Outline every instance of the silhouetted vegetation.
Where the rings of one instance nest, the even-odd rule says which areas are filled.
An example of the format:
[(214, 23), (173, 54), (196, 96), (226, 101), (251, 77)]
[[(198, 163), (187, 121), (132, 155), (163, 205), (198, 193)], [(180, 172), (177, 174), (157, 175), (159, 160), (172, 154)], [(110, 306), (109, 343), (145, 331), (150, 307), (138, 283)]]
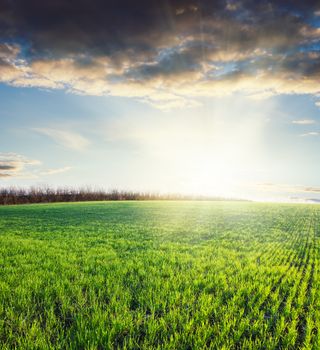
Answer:
[(112, 190), (110, 191), (100, 190), (96, 190), (88, 188), (77, 189), (73, 188), (59, 188), (55, 189), (48, 187), (39, 187), (23, 188), (12, 187), (8, 188), (0, 188), (0, 205), (28, 204), (37, 203), (71, 202), (92, 201), (141, 200), (221, 200), (239, 200), (237, 199), (207, 196), (200, 196), (176, 194), (165, 194), (141, 192)]

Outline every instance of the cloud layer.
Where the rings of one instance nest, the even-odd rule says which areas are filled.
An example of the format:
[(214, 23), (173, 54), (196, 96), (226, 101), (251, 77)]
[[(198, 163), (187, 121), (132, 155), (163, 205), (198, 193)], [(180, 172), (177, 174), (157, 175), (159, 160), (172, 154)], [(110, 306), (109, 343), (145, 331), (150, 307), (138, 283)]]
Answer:
[(63, 88), (76, 93), (98, 95), (106, 94), (139, 98), (160, 106), (181, 106), (188, 102), (190, 97), (221, 95), (242, 91), (254, 97), (283, 93), (319, 94), (320, 62), (320, 6), (318, 1), (279, 0), (263, 1), (248, 0), (238, 1), (181, 0), (163, 1), (109, 1), (95, 0), (65, 1), (59, 0), (52, 2), (36, 0), (25, 1), (21, 0), (14, 1), (4, 0), (0, 7), (0, 80), (16, 86), (33, 86), (51, 88)]

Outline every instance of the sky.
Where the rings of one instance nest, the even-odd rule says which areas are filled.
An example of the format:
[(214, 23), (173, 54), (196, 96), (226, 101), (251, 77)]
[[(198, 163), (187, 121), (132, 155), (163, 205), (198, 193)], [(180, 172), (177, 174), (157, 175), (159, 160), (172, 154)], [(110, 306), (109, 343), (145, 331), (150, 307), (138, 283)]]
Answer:
[(82, 0), (78, 1), (2, 0), (0, 8), (0, 187), (17, 186), (89, 187), (97, 188), (231, 197), (271, 201), (316, 201), (320, 199), (320, 1), (270, 1), (192, 0), (122, 1)]

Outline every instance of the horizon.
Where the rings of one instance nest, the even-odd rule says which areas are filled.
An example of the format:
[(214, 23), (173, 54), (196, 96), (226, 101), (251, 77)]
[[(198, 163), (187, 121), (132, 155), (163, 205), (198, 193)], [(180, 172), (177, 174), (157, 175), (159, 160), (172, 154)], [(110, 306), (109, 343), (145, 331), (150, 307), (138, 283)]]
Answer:
[(12, 2), (5, 0), (0, 9), (0, 120), (1, 124), (0, 151), (0, 188), (15, 186), (87, 187), (154, 193), (179, 193), (187, 195), (210, 196), (269, 202), (305, 202), (320, 200), (320, 86), (320, 5), (315, 1), (267, 1), (262, 4), (254, 1), (143, 1), (134, 4), (130, 1), (112, 2), (90, 1), (45, 3), (38, 0)]
[[(29, 204), (36, 203), (41, 204), (45, 204), (63, 202), (78, 202), (121, 201), (174, 201), (208, 201), (245, 202), (279, 204), (320, 204), (320, 199), (316, 198), (301, 198), (295, 197), (288, 199), (287, 197), (261, 198), (252, 199), (248, 198), (221, 196), (192, 193), (172, 192), (149, 192), (125, 190), (112, 188), (107, 189), (102, 187), (94, 188), (90, 186), (76, 187), (59, 186), (55, 187), (44, 185), (39, 186), (22, 186), (0, 187), (0, 205)], [(75, 196), (73, 200), (66, 197), (62, 200), (59, 196), (70, 196)], [(79, 194), (83, 198), (76, 198)], [(8, 202), (6, 198), (11, 198)]]

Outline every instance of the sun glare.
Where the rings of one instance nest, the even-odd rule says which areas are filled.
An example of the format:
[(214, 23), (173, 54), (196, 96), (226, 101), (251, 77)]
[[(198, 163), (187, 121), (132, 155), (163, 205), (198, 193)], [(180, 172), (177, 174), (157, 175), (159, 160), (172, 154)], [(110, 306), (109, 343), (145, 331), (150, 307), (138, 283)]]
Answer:
[[(258, 181), (257, 177), (261, 172), (260, 152), (261, 150), (261, 135), (266, 118), (260, 115), (253, 121), (251, 116), (239, 116), (238, 120), (235, 120), (222, 111), (221, 117), (213, 115), (211, 124), (202, 124), (198, 121), (191, 120), (189, 124), (185, 123), (184, 130), (176, 130), (176, 135), (160, 149), (165, 153), (167, 157), (172, 159), (176, 166), (176, 175), (180, 180), (180, 184), (181, 191), (194, 194), (236, 197), (243, 194), (243, 186), (250, 182)], [(190, 142), (181, 142), (181, 132), (189, 136)], [(239, 128), (239, 121), (241, 121), (241, 125)]]

